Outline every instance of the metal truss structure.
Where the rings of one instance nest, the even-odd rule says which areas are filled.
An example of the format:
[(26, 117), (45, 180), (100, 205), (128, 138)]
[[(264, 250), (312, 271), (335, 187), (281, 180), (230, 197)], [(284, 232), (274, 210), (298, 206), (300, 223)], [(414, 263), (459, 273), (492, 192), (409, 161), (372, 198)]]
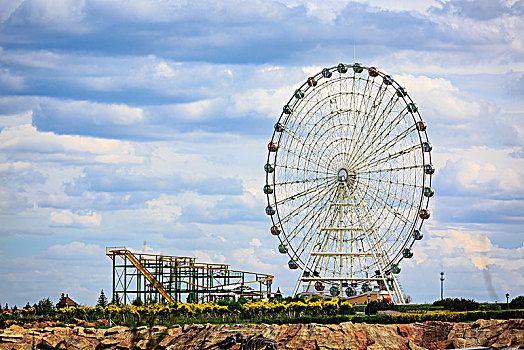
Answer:
[(134, 253), (124, 247), (107, 247), (106, 254), (112, 261), (112, 285), (113, 289), (112, 300), (124, 304), (130, 304), (139, 297), (144, 303), (165, 303), (214, 301), (244, 297), (252, 299), (266, 298), (272, 295), (271, 288), (274, 276), (266, 274), (249, 272), (231, 269), (225, 264), (214, 264), (195, 262), (197, 258), (138, 253)]
[(413, 257), (412, 244), (422, 238), (421, 228), (424, 220), (429, 218), (429, 198), (435, 194), (430, 181), (435, 170), (431, 162), (431, 147), (426, 131), (427, 125), (421, 118), (417, 106), (402, 87), (390, 76), (373, 67), (367, 67), (357, 63), (350, 65), (342, 64), (326, 68), (306, 80), (292, 95), (275, 125), (268, 151), (264, 192), (267, 196), (266, 214), (272, 219), (271, 233), (280, 239), (279, 252), (289, 255), (289, 268), (301, 271), (293, 294), (336, 296), (342, 294), (351, 297), (377, 289), (398, 303), (404, 303), (403, 291), (396, 276), (400, 271), (400, 260)]

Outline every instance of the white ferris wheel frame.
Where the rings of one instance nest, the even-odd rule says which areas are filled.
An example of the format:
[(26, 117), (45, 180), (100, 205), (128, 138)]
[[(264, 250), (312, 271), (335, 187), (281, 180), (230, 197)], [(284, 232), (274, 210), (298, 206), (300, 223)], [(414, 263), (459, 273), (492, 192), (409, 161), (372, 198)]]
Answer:
[(301, 270), (293, 295), (297, 294), (299, 287), (303, 285), (307, 294), (315, 282), (319, 288), (328, 283), (334, 291), (352, 293), (354, 287), (369, 288), (371, 283), (376, 283), (399, 303), (404, 303), (403, 291), (395, 275), (400, 271), (399, 263), (404, 258), (412, 258), (411, 248), (415, 241), (422, 238), (421, 230), (424, 220), (429, 218), (429, 199), (433, 194), (431, 180), (434, 169), (431, 162), (431, 148), (424, 123), (415, 104), (404, 88), (389, 76), (375, 68), (356, 63), (352, 65), (341, 64), (323, 70), (310, 78), (298, 88), (285, 106), (276, 124), (268, 149), (265, 192), (268, 206), (266, 210), (273, 223), (271, 230), (280, 240), (279, 248), (290, 257), (289, 266)]

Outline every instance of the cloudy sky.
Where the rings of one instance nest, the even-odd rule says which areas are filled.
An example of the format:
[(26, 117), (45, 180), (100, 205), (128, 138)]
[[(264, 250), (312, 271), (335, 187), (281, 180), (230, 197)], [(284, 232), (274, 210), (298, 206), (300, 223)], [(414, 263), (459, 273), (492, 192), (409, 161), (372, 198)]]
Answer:
[(416, 244), (412, 261), (402, 263), (401, 283), (416, 302), (430, 302), (439, 298), (439, 271), (445, 269), (445, 296), (474, 298), (480, 301), (502, 301), (508, 291), (512, 297), (524, 292), (524, 1), (506, 0), (455, 1), (409, 0), (310, 1), (306, 0), (192, 1), (180, 0), (0, 0), (0, 303), (21, 306), (48, 297), (56, 302), (63, 291), (82, 304), (94, 304), (101, 289), (111, 294), (111, 260), (105, 256), (105, 246), (126, 246), (132, 249), (195, 256), (204, 261), (229, 263), (236, 268), (276, 274), (275, 285), (290, 293), (298, 274), (287, 269), (287, 258), (276, 251), (277, 242), (269, 232), (270, 221), (264, 213), (265, 197), (262, 192), (266, 146), (283, 104), (310, 74), (337, 64), (358, 61), (385, 71), (406, 87), (428, 125), (428, 133), (433, 146), (435, 196), (431, 203), (432, 217), (425, 225), (424, 240)]

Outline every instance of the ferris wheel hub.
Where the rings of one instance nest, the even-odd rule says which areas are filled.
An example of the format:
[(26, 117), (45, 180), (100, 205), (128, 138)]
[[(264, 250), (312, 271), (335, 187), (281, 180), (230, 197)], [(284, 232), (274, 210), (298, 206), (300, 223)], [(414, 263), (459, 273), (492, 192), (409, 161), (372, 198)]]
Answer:
[(337, 178), (339, 182), (339, 183), (344, 184), (344, 183), (351, 189), (353, 188), (356, 182), (357, 178), (357, 176), (355, 172), (351, 171), (349, 171), (345, 168), (340, 168), (337, 174)]
[(345, 168), (341, 168), (338, 172), (338, 173), (337, 177), (339, 182), (344, 182), (348, 181), (349, 177), (349, 173)]

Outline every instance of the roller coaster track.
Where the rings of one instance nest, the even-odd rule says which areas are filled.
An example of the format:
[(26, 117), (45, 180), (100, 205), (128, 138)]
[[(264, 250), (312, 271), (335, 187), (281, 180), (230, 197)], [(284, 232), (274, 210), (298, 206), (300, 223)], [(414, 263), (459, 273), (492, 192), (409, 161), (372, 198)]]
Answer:
[[(119, 293), (123, 294), (124, 304), (128, 302), (127, 296), (135, 294), (140, 298), (140, 294), (150, 299), (159, 302), (176, 303), (186, 297), (190, 300), (199, 302), (207, 298), (211, 300), (215, 297), (224, 298), (246, 296), (265, 298), (274, 294), (271, 290), (271, 283), (274, 276), (266, 274), (229, 269), (229, 265), (196, 262), (194, 257), (182, 256), (174, 256), (143, 253), (134, 253), (125, 247), (106, 247), (106, 255), (113, 260), (113, 296), (117, 297)], [(123, 263), (114, 263), (117, 257), (124, 259)], [(136, 288), (129, 289), (132, 280), (136, 284)], [(258, 288), (249, 287), (250, 284), (257, 284)], [(142, 276), (143, 280), (137, 277), (133, 280), (134, 276)], [(156, 293), (155, 297), (150, 293)]]
[(148, 280), (166, 300), (170, 303), (176, 303), (176, 300), (167, 292), (163, 286), (151, 273), (135, 256), (131, 251), (125, 249), (124, 252), (125, 255), (133, 264)]

